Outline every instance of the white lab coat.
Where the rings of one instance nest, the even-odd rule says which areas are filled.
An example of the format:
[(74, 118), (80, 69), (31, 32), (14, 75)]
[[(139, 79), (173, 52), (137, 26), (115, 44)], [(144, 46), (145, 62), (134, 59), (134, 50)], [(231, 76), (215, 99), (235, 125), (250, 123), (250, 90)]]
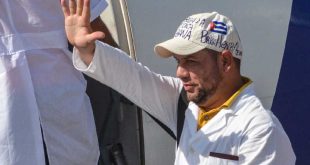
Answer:
[[(222, 110), (204, 126), (197, 132), (198, 106), (191, 101), (186, 111), (184, 126), (179, 145), (176, 151), (175, 165), (228, 165), (240, 164), (247, 165), (249, 164), (258, 165), (270, 164), (275, 165), (293, 165), (296, 159), (290, 142), (280, 123), (272, 113), (264, 108), (259, 100), (255, 95), (252, 85), (248, 85), (236, 99), (230, 107)], [(83, 63), (76, 52), (74, 52), (73, 59), (74, 64), (77, 69), (120, 92), (136, 104), (159, 119), (176, 133), (177, 113), (176, 114), (178, 98), (183, 85), (179, 79), (170, 77), (162, 76), (152, 72), (147, 68), (133, 61), (125, 54), (119, 50), (114, 49), (100, 42), (96, 42), (96, 48), (94, 58), (91, 64), (87, 66)], [(210, 156), (211, 152), (237, 156), (239, 160), (232, 160)]]
[[(86, 165), (97, 164), (99, 153), (97, 138), (90, 102), (85, 92), (86, 83), (81, 73), (75, 70), (72, 64), (71, 57), (71, 53), (67, 49), (67, 42), (64, 30), (64, 20), (59, 0), (1, 0), (0, 3), (0, 165), (41, 165), (45, 164), (42, 136), (42, 130), (47, 149), (50, 165), (66, 165), (77, 164)], [(98, 16), (104, 9), (107, 5), (106, 1), (92, 0), (92, 19)]]

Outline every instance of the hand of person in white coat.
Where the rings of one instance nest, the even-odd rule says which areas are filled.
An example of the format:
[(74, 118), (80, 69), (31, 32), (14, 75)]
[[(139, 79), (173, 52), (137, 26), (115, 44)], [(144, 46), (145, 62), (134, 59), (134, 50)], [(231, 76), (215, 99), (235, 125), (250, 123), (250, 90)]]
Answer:
[(65, 27), (66, 33), (68, 40), (76, 49), (79, 53), (80, 54), (80, 58), (83, 60), (86, 65), (89, 65), (93, 58), (95, 47), (95, 41), (99, 39), (105, 38), (105, 34), (102, 32), (96, 31), (98, 32), (93, 32), (90, 23), (90, 0), (69, 0), (69, 8), (65, 0), (61, 0), (61, 4), (63, 12), (65, 19)]

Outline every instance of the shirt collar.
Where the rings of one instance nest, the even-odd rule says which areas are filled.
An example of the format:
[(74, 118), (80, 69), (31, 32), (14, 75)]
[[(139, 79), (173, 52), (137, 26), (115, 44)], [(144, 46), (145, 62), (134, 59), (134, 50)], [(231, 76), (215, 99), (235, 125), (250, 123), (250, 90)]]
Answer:
[(246, 77), (242, 77), (243, 81), (246, 82), (243, 86), (238, 89), (233, 95), (220, 106), (220, 108), (226, 108), (231, 106), (232, 104), (244, 89), (249, 86), (252, 82), (252, 80), (250, 80), (250, 79)]

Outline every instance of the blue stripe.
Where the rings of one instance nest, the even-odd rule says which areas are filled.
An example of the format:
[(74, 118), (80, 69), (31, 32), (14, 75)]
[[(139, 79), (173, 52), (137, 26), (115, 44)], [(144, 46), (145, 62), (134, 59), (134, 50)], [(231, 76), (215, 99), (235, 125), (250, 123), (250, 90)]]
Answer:
[(227, 31), (227, 27), (219, 26), (215, 26), (215, 28), (222, 29), (226, 31)]
[(223, 31), (215, 30), (214, 29), (210, 31), (218, 33), (225, 35), (228, 33), (225, 31)]
[(221, 26), (225, 26), (227, 25), (222, 22), (217, 21), (213, 21), (213, 23), (223, 25)]
[(272, 110), (280, 120), (292, 143), (297, 159), (296, 165), (310, 165), (310, 161), (309, 157), (310, 153), (310, 131), (309, 127), (310, 115), (310, 107), (309, 103), (310, 95), (310, 48), (309, 44), (310, 32), (310, 0), (294, 0), (292, 6), (292, 10), (288, 33), (282, 64), (275, 96), (273, 101)]

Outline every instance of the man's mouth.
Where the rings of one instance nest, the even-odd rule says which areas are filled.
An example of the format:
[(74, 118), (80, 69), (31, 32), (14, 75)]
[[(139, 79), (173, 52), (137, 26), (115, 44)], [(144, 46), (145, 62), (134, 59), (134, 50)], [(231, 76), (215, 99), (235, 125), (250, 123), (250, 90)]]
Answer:
[(183, 84), (183, 85), (186, 92), (193, 92), (195, 85), (194, 84), (187, 83)]

